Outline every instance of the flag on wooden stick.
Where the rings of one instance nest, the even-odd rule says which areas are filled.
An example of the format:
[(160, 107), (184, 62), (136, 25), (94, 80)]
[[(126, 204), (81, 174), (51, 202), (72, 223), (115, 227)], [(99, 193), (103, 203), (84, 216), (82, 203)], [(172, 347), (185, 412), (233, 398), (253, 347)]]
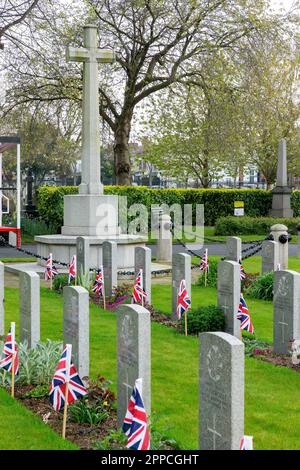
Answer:
[(136, 380), (131, 397), (129, 401), (127, 410), (122, 429), (128, 438), (127, 444), (127, 448), (134, 450), (150, 450), (150, 435), (147, 422), (147, 416), (142, 397), (142, 378)]
[(68, 284), (69, 284), (74, 280), (76, 284), (77, 268), (76, 255), (73, 255), (69, 269), (69, 275)]

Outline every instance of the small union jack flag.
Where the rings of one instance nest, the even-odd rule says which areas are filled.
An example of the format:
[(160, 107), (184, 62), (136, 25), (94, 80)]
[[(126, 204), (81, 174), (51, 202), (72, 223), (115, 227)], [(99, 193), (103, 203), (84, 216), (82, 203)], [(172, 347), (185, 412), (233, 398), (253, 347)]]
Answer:
[(77, 255), (73, 255), (69, 269), (69, 275), (68, 284), (72, 283), (70, 282), (74, 280), (75, 280), (77, 271), (76, 256)]
[(239, 264), (240, 262), (240, 278), (241, 280), (245, 280), (246, 278), (246, 274), (244, 270), (244, 268), (240, 260)]
[(246, 436), (246, 435), (242, 437), (240, 444), (240, 450), (253, 450), (253, 436)]
[(143, 299), (147, 297), (147, 295), (143, 288), (143, 271), (144, 270), (140, 269), (135, 280), (134, 285), (132, 297), (132, 302), (133, 304), (140, 303), (144, 300)]
[(13, 368), (13, 356), (14, 358), (14, 373), (16, 376), (19, 372), (19, 368), (18, 351), (17, 344), (15, 340), (15, 323), (11, 323), (10, 330), (6, 338), (0, 363), (0, 367), (6, 370), (11, 373)]
[(237, 317), (240, 321), (241, 322), (240, 329), (248, 331), (250, 333), (254, 334), (254, 329), (248, 308), (242, 294), (241, 293), (239, 307)]
[(142, 390), (142, 379), (137, 379), (129, 402), (125, 418), (124, 419), (122, 430), (128, 438), (127, 444), (127, 448), (134, 450), (150, 450), (150, 435), (147, 422), (147, 416), (142, 397), (141, 388)]
[(104, 277), (103, 268), (102, 266), (98, 269), (97, 273), (92, 290), (98, 295), (103, 297), (104, 293)]
[(66, 387), (68, 382), (68, 404), (72, 403), (88, 393), (80, 378), (75, 367), (71, 362), (72, 345), (66, 345), (60, 359), (51, 383), (49, 395), (50, 402), (55, 410), (59, 411), (64, 408), (66, 399)]
[(52, 257), (52, 253), (50, 253), (48, 258), (47, 261), (45, 271), (45, 278), (46, 282), (48, 280), (55, 279), (53, 278), (59, 274), (59, 273), (57, 269), (53, 263)]
[(208, 253), (208, 249), (206, 249), (202, 257), (199, 268), (201, 272), (202, 271), (205, 272), (205, 270), (208, 274), (209, 270), (209, 266)]
[(187, 311), (190, 308), (191, 302), (190, 298), (187, 291), (186, 286), (185, 280), (181, 280), (177, 299), (177, 317), (179, 321), (181, 318)]

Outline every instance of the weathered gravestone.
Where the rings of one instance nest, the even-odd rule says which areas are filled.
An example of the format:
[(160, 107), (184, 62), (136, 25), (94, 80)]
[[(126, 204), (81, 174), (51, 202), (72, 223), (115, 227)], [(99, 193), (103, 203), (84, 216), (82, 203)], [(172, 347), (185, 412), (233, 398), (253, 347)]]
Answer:
[(300, 274), (294, 271), (276, 271), (274, 277), (274, 297), (273, 301), (274, 305), (274, 322), (273, 326), (274, 338), (274, 353), (281, 354), (287, 354), (289, 351), (291, 341), (300, 339), (300, 320), (299, 316), (300, 306)]
[(236, 262), (224, 260), (219, 262), (218, 267), (218, 278), (217, 282), (218, 288), (218, 305), (223, 310), (225, 317), (225, 331), (228, 333), (240, 338), (240, 322), (237, 318), (238, 309), (240, 300), (241, 285), (240, 274), (240, 264)]
[(40, 340), (40, 279), (38, 274), (34, 272), (20, 272), (19, 280), (20, 294), (20, 341), (22, 342), (27, 341), (28, 347), (33, 349)]
[(221, 332), (215, 333), (204, 333), (199, 335), (199, 450), (238, 450), (241, 439), (244, 434), (244, 344), (234, 336)]
[(76, 242), (76, 252), (77, 268), (78, 276), (83, 276), (87, 275), (88, 272), (89, 274), (90, 264), (90, 248), (89, 239), (86, 237), (77, 237)]
[(185, 279), (186, 283), (186, 288), (189, 296), (191, 299), (191, 256), (183, 253), (173, 254), (172, 271), (172, 320), (177, 320), (177, 298), (179, 290), (181, 280)]
[(241, 261), (242, 257), (242, 243), (240, 238), (238, 237), (228, 237), (227, 240), (226, 244), (227, 252), (227, 259), (230, 260), (238, 262)]
[(5, 334), (4, 319), (4, 265), (1, 261), (0, 264), (0, 336), (2, 336)]
[(102, 250), (103, 262), (104, 283), (105, 287), (105, 293), (107, 297), (111, 296), (114, 288), (117, 287), (117, 267), (118, 263), (117, 254), (117, 243), (110, 241), (104, 241)]
[(135, 276), (141, 268), (143, 272), (143, 288), (147, 295), (145, 303), (151, 304), (151, 249), (146, 247), (135, 247)]
[(63, 296), (64, 300), (63, 305), (63, 332), (64, 344), (72, 344), (72, 352), (74, 364), (80, 376), (83, 377), (89, 376), (89, 295), (87, 290), (80, 286), (66, 286), (63, 291)]
[(262, 244), (262, 273), (274, 272), (278, 269), (279, 261), (279, 249), (278, 242), (268, 240), (264, 240)]
[(151, 405), (151, 342), (150, 313), (143, 307), (139, 305), (121, 305), (117, 310), (117, 371), (118, 423), (121, 427), (125, 416), (128, 404), (136, 379), (143, 378), (143, 399), (147, 415), (150, 415)]

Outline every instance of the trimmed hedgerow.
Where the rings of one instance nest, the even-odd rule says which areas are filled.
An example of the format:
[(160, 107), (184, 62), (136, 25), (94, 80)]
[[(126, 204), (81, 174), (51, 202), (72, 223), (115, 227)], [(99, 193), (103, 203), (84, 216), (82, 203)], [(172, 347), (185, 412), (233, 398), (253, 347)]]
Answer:
[(287, 225), (289, 232), (296, 234), (297, 232), (297, 226), (300, 222), (300, 218), (284, 218), (260, 217), (256, 217), (258, 218), (243, 216), (245, 217), (223, 217), (217, 220), (215, 228), (215, 235), (248, 235), (252, 234), (259, 235), (266, 235), (270, 232), (271, 226), (277, 223)]
[[(225, 317), (222, 309), (217, 306), (213, 305), (203, 306), (192, 309), (188, 312), (188, 318), (187, 327), (188, 334), (192, 335), (196, 335), (202, 332), (217, 331), (224, 331), (225, 325)], [(183, 316), (180, 323), (180, 331), (184, 332), (185, 324), (185, 320)]]
[[(210, 226), (215, 224), (218, 219), (225, 217), (232, 216), (234, 211), (234, 201), (244, 201), (245, 207), (245, 214), (249, 217), (264, 217), (268, 215), (272, 202), (272, 195), (271, 191), (252, 189), (155, 189), (141, 186), (107, 186), (103, 189), (105, 194), (113, 194), (127, 197), (127, 201), (128, 207), (134, 204), (144, 204), (150, 213), (151, 204), (166, 204), (170, 206), (173, 204), (179, 204), (183, 207), (184, 204), (191, 204), (195, 210), (196, 204), (203, 204), (205, 209), (205, 224)], [(63, 199), (64, 195), (73, 194), (78, 194), (78, 187), (70, 186), (51, 187), (43, 186), (38, 191), (38, 209), (40, 218), (48, 225), (54, 225), (59, 229), (63, 222)], [(300, 216), (300, 191), (294, 191), (292, 194), (292, 206), (295, 216)], [(246, 217), (239, 218), (244, 222)], [(238, 216), (234, 219), (239, 220)]]

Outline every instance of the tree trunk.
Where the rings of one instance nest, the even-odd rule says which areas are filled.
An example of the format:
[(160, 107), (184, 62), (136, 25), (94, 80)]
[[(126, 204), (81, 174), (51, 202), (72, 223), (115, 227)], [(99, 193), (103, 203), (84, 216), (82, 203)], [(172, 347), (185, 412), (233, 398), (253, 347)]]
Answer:
[(132, 113), (128, 113), (125, 117), (123, 116), (117, 124), (116, 126), (114, 148), (114, 158), (116, 181), (116, 185), (131, 185), (130, 164), (129, 145), (129, 141)]

